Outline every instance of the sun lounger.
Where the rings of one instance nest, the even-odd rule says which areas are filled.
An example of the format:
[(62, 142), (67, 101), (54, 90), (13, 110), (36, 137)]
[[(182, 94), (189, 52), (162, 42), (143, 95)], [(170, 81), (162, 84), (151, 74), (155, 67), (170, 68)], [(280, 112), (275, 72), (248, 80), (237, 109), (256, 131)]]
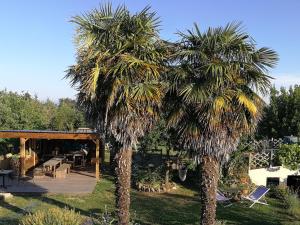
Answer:
[(231, 198), (226, 197), (221, 191), (217, 190), (216, 197), (218, 203), (225, 204), (224, 207), (228, 207), (228, 206), (232, 205), (231, 200), (230, 202)]
[(253, 202), (250, 206), (250, 208), (257, 203), (265, 205), (268, 205), (266, 201), (264, 202), (259, 200), (261, 199), (261, 198), (265, 196), (270, 189), (269, 188), (262, 186), (257, 187), (253, 192), (252, 192), (247, 196), (243, 196), (243, 198), (252, 202)]

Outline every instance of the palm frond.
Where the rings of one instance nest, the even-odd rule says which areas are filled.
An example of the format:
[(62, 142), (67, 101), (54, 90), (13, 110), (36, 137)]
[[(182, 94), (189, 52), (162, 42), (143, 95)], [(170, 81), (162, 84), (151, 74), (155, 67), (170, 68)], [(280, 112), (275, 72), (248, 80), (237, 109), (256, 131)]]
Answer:
[(177, 63), (171, 71), (170, 87), (167, 97), (167, 104), (170, 109), (170, 114), (168, 118), (168, 125), (177, 131), (180, 142), (198, 156), (209, 155), (221, 160), (229, 153), (235, 149), (241, 136), (253, 132), (261, 116), (264, 103), (257, 93), (266, 93), (270, 87), (270, 77), (267, 72), (278, 62), (278, 56), (273, 50), (266, 48), (257, 49), (255, 41), (244, 29), (240, 23), (234, 22), (228, 24), (224, 27), (210, 28), (201, 33), (198, 25), (194, 24), (194, 29), (178, 33), (180, 40), (177, 44), (177, 51), (172, 60)]
[(149, 129), (157, 117), (165, 90), (165, 83), (162, 82), (161, 75), (164, 71), (164, 63), (166, 60), (164, 54), (166, 51), (165, 43), (158, 38), (158, 32), (159, 20), (155, 13), (151, 11), (150, 7), (146, 7), (139, 12), (132, 15), (125, 6), (121, 5), (114, 9), (111, 4), (103, 4), (97, 9), (90, 11), (83, 15), (73, 17), (71, 21), (76, 25), (76, 30), (75, 39), (77, 50), (77, 57), (76, 64), (67, 71), (66, 77), (71, 79), (71, 83), (79, 92), (78, 96), (82, 105), (90, 116), (97, 120), (101, 130), (113, 135), (119, 142), (125, 145), (129, 145), (136, 144), (138, 137), (144, 134), (145, 130)]

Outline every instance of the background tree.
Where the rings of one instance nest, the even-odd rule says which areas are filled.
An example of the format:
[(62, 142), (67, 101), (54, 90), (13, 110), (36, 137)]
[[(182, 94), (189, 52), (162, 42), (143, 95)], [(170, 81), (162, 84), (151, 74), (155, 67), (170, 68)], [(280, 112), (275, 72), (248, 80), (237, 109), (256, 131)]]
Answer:
[(164, 58), (163, 50), (158, 35), (158, 24), (155, 15), (148, 7), (132, 15), (124, 5), (113, 10), (110, 4), (107, 4), (84, 15), (75, 17), (72, 21), (77, 24), (77, 64), (71, 67), (66, 76), (72, 79), (72, 84), (77, 86), (79, 91), (79, 98), (87, 113), (95, 121), (104, 143), (105, 135), (109, 135), (114, 138), (116, 155), (115, 159), (116, 165), (116, 205), (119, 224), (129, 224), (131, 170), (132, 150), (137, 143), (139, 137), (143, 136), (146, 130), (150, 129), (157, 116), (164, 89), (164, 85), (159, 81)]
[(259, 124), (259, 128), (257, 134), (259, 138), (267, 137), (268, 138), (280, 138), (291, 135), (300, 136), (300, 86), (296, 85), (287, 89), (282, 87), (279, 91), (272, 87), (270, 94), (270, 103), (265, 107), (264, 111), (264, 115), (262, 120)]
[(59, 104), (56, 104), (49, 99), (44, 102), (39, 100), (37, 97), (32, 97), (30, 94), (26, 93), (19, 94), (14, 92), (9, 92), (5, 91), (0, 91), (0, 129), (5, 130), (9, 129), (20, 130), (42, 130), (46, 129), (63, 130), (70, 130), (75, 129), (86, 124), (84, 113), (75, 105), (77, 105), (76, 101), (68, 99), (61, 99)]
[[(65, 99), (61, 99), (59, 105), (50, 100), (40, 101), (37, 96), (33, 97), (27, 93), (23, 93), (19, 94), (15, 92), (9, 92), (5, 90), (0, 91), (0, 130), (73, 130), (88, 124), (84, 116), (83, 111), (78, 108), (75, 100)], [(18, 145), (18, 140), (12, 139), (0, 139), (0, 153), (5, 151), (8, 145)]]
[(178, 138), (186, 148), (194, 153), (195, 158), (200, 164), (200, 181), (201, 225), (214, 225), (216, 212), (216, 194), (219, 175), (219, 165), (237, 146), (241, 136), (253, 132), (261, 115), (264, 101), (254, 92), (258, 90), (262, 93), (266, 93), (270, 85), (269, 78), (266, 74), (268, 68), (274, 66), (277, 61), (277, 53), (267, 48), (257, 49), (249, 34), (243, 32), (238, 24), (229, 24), (225, 27), (210, 28), (205, 32), (201, 33), (197, 25), (186, 33), (180, 33), (181, 40), (178, 44), (178, 51), (174, 58), (174, 69), (170, 77), (171, 87), (166, 99), (167, 105), (170, 109), (170, 114), (168, 120), (169, 126), (175, 128), (178, 134)]
[(1, 91), (0, 94), (0, 128), (3, 129), (43, 129), (47, 128), (47, 124), (43, 115), (43, 103), (39, 102), (37, 98), (32, 98), (28, 93), (18, 94), (13, 92)]
[(58, 106), (53, 117), (52, 118), (51, 122), (51, 126), (53, 130), (75, 130), (79, 128), (80, 127), (85, 126), (84, 115), (77, 107), (75, 101), (67, 98), (68, 99), (60, 99), (59, 102)]
[(280, 149), (276, 151), (276, 156), (281, 164), (282, 165), (292, 170), (299, 170), (300, 162), (300, 145), (296, 144), (285, 144), (281, 146)]

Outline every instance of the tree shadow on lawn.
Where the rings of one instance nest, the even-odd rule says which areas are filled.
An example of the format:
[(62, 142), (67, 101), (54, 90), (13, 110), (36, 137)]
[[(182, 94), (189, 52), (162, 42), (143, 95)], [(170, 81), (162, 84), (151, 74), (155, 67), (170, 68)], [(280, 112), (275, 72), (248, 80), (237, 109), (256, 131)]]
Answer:
[(228, 222), (227, 224), (242, 225), (277, 225), (289, 219), (288, 216), (283, 208), (283, 205), (276, 201), (272, 199), (271, 205), (267, 206), (256, 204), (253, 208), (249, 208), (249, 204), (241, 202), (237, 202), (230, 206), (225, 208), (219, 205), (217, 212), (217, 216), (219, 220), (224, 220)]
[(0, 225), (18, 225), (19, 223), (19, 219), (17, 218), (0, 218)]
[(17, 214), (26, 214), (26, 211), (23, 209), (13, 205), (9, 203), (4, 200), (3, 200), (1, 201), (0, 202), (0, 207), (4, 208)]
[[(162, 194), (154, 194), (134, 192), (132, 195), (132, 211), (138, 215), (138, 220), (135, 221), (145, 225), (155, 224), (166, 225), (199, 224), (200, 216), (200, 204), (197, 197), (191, 197), (183, 195), (170, 193)], [(270, 206), (257, 205), (250, 209), (248, 204), (238, 202), (229, 207), (224, 208), (223, 206), (219, 206), (217, 210), (217, 216), (218, 220), (223, 220), (227, 221), (227, 224), (242, 225), (277, 225), (290, 219), (283, 208), (283, 204), (273, 199)]]
[[(69, 204), (58, 200), (51, 197), (51, 195), (49, 196), (42, 194), (41, 195), (35, 194), (36, 195), (30, 194), (17, 194), (19, 195), (14, 195), (20, 197), (21, 197), (27, 200), (27, 202), (32, 202), (36, 203), (32, 205), (32, 208), (29, 204), (26, 208), (31, 208), (28, 210), (22, 209), (15, 207), (17, 208), (12, 208), (14, 212), (21, 214), (21, 213), (26, 214), (26, 213), (35, 211), (38, 209), (44, 208), (47, 204), (54, 207), (72, 209), (77, 212), (84, 216), (91, 216), (92, 213)], [(7, 209), (14, 206), (10, 205), (6, 205)]]
[[(28, 209), (29, 209), (28, 207), (24, 207), (14, 206), (16, 205), (4, 199), (0, 201), (0, 209), (2, 208), (7, 210), (11, 212), (10, 216), (7, 216), (7, 212), (3, 214), (6, 215), (4, 216), (0, 216), (0, 225), (18, 225), (20, 217), (29, 213)], [(0, 213), (2, 214), (4, 213)]]
[[(5, 219), (7, 220), (16, 217), (16, 221), (23, 215), (29, 212), (34, 212), (39, 209), (53, 207), (65, 208), (72, 209), (77, 212), (84, 216), (93, 217), (97, 217), (105, 211), (106, 205), (108, 210), (112, 209), (114, 201), (114, 190), (113, 183), (106, 178), (102, 180), (101, 184), (97, 184), (93, 192), (94, 193), (80, 195), (76, 194), (72, 195), (66, 194), (58, 194), (36, 193), (14, 193), (15, 198), (11, 201), (5, 202), (0, 200), (0, 207), (7, 209), (9, 213)], [(2, 222), (2, 218), (0, 215), (0, 225)], [(10, 225), (19, 223), (10, 223)]]
[(191, 200), (191, 198), (186, 199), (185, 196), (180, 195), (176, 194), (151, 194), (147, 193), (133, 192), (132, 195), (132, 212), (137, 214), (137, 222), (146, 225), (150, 224), (169, 225), (195, 224), (199, 224), (199, 218), (200, 205), (195, 199)]

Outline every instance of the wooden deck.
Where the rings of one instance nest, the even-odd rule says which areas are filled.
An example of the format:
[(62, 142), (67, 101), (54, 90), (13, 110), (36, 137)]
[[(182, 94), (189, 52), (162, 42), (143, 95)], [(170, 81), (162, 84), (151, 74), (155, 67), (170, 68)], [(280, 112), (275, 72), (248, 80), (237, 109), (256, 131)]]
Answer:
[[(41, 194), (45, 193), (54, 194), (85, 194), (92, 193), (94, 189), (96, 184), (95, 173), (90, 172), (86, 171), (76, 171), (72, 170), (70, 174), (68, 174), (66, 178), (60, 178), (62, 179), (57, 178), (55, 179), (51, 177), (46, 176), (42, 178), (31, 179), (24, 181), (18, 181), (17, 179), (13, 180), (9, 179), (6, 179), (7, 189), (1, 188), (0, 192), (19, 193), (34, 193)], [(0, 182), (2, 185), (2, 178)]]

